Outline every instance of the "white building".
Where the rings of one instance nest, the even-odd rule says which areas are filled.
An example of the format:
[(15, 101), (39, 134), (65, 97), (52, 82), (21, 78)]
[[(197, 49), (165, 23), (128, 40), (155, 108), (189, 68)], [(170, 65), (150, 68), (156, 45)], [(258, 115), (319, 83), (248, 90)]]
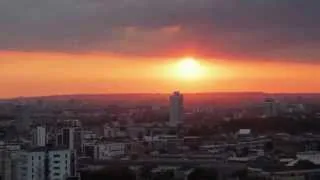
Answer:
[(126, 145), (128, 144), (121, 142), (111, 142), (113, 143), (109, 143), (97, 144), (95, 147), (95, 158), (101, 160), (111, 159), (115, 157), (119, 157), (125, 155), (126, 153)]
[(70, 176), (74, 176), (75, 172), (75, 159), (73, 151), (65, 149), (60, 149), (62, 150), (57, 150), (49, 151), (48, 154), (48, 159), (49, 179), (52, 180), (63, 180), (67, 177)]
[(183, 95), (179, 93), (181, 92), (176, 91), (171, 95), (169, 99), (170, 103), (170, 110), (169, 125), (172, 126), (176, 126), (182, 123), (183, 109)]
[(46, 128), (44, 127), (39, 126), (34, 129), (33, 128), (32, 140), (32, 144), (35, 146), (42, 147), (46, 146), (46, 141), (47, 137), (46, 132)]
[(16, 180), (45, 180), (47, 179), (52, 180), (63, 180), (67, 177), (75, 175), (75, 156), (74, 152), (68, 149), (52, 149), (38, 148), (33, 150), (25, 151), (21, 151), (18, 155), (16, 162)]

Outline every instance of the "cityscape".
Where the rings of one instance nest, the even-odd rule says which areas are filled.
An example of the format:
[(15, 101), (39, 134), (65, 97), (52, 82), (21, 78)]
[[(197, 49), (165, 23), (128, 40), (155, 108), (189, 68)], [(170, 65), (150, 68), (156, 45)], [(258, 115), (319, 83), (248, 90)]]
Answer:
[(320, 22), (320, 0), (0, 0), (0, 180), (320, 180)]
[[(320, 95), (291, 95), (255, 93), (237, 94), (230, 93), (218, 94), (186, 94), (176, 91), (166, 95), (151, 94), (141, 100), (141, 95), (126, 95), (134, 99), (137, 105), (122, 103), (121, 99), (126, 97), (118, 97), (118, 102), (114, 99), (111, 103), (82, 100), (89, 97), (75, 96), (71, 100), (69, 96), (21, 98), (3, 100), (0, 104), (1, 160), (0, 177), (7, 180), (44, 179), (56, 180), (117, 179), (225, 179), (229, 180), (238, 179), (318, 179), (320, 175), (319, 169), (320, 149), (319, 123), (320, 117)], [(219, 97), (225, 101), (229, 100), (229, 105), (210, 102), (212, 106), (190, 102), (192, 96), (205, 96), (207, 100)], [(154, 100), (158, 96), (166, 96), (165, 105), (160, 98)], [(249, 99), (255, 99), (248, 103), (244, 103)], [(99, 95), (99, 100), (103, 99), (103, 95)], [(108, 95), (104, 97), (109, 100)], [(237, 97), (236, 101), (232, 96)]]

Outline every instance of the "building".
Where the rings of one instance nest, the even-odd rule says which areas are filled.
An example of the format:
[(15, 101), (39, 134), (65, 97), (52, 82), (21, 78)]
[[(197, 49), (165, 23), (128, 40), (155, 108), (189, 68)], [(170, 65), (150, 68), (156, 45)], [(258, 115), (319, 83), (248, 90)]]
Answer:
[(15, 126), (18, 132), (21, 133), (28, 132), (31, 124), (32, 124), (32, 118), (31, 118), (33, 110), (32, 108), (27, 106), (22, 103), (18, 105), (17, 105), (15, 109), (16, 113), (16, 115)]
[(33, 128), (32, 138), (32, 142), (33, 146), (42, 147), (46, 146), (47, 140), (46, 142), (47, 138), (46, 133), (46, 128), (44, 127), (39, 126), (34, 129)]
[(0, 152), (0, 179), (3, 180), (12, 180), (14, 178), (13, 163), (13, 159), (12, 159), (10, 151), (3, 149), (1, 149)]
[(176, 91), (171, 95), (169, 99), (170, 103), (170, 110), (169, 125), (172, 126), (176, 126), (182, 123), (183, 109), (183, 95), (179, 93), (181, 92)]
[(76, 168), (76, 162), (75, 155), (72, 150), (62, 149), (58, 150), (53, 150), (48, 152), (48, 165), (49, 175), (49, 179), (56, 180), (63, 180), (67, 177), (71, 176), (75, 176)]
[(44, 180), (46, 175), (45, 164), (45, 158), (46, 152), (43, 150), (33, 150), (31, 151), (21, 151), (18, 155), (16, 163), (16, 171), (17, 175), (16, 179), (19, 180), (33, 180), (35, 179), (40, 180)]
[(96, 153), (96, 146), (93, 144), (84, 144), (83, 149), (83, 156), (84, 156), (91, 159), (95, 159)]
[(44, 180), (48, 179), (53, 180), (63, 180), (70, 176), (74, 176), (76, 172), (76, 167), (75, 154), (72, 150), (66, 149), (57, 149), (35, 148), (37, 149), (27, 150), (21, 151), (18, 156), (16, 163), (16, 180)]
[(252, 138), (252, 134), (251, 129), (239, 129), (239, 130), (236, 135), (237, 135), (237, 139), (240, 141)]
[(104, 132), (104, 137), (109, 138), (123, 137), (127, 136), (127, 134), (124, 127), (120, 127), (120, 125), (111, 125), (107, 123), (107, 124), (104, 125), (103, 134)]
[(70, 150), (74, 150), (81, 151), (82, 143), (83, 141), (82, 132), (81, 128), (77, 128), (71, 127), (73, 128), (66, 128), (62, 129), (61, 133), (58, 133), (57, 136), (57, 145), (60, 146), (66, 147), (70, 149)]
[(264, 115), (267, 117), (274, 117), (278, 115), (278, 104), (275, 99), (270, 98), (266, 98), (264, 102)]
[(128, 142), (118, 141), (109, 141), (105, 142), (99, 142), (87, 143), (83, 145), (83, 155), (88, 158), (98, 160), (106, 160), (126, 156), (124, 155), (129, 155), (131, 154), (131, 150), (132, 144)]
[(144, 138), (144, 142), (148, 144), (148, 149), (151, 151), (159, 151), (162, 153), (175, 153), (179, 151), (179, 149), (181, 149), (183, 145), (183, 138), (181, 138), (175, 135), (158, 135), (156, 136), (145, 136)]
[(125, 155), (126, 153), (126, 143), (120, 142), (111, 142), (109, 143), (105, 143), (97, 144), (95, 147), (95, 159), (103, 160), (110, 159), (117, 157), (120, 157)]

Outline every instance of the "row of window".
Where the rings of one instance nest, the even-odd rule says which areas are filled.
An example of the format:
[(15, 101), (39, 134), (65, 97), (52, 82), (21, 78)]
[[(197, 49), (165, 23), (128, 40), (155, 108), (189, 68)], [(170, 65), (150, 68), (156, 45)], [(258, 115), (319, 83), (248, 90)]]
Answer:
[[(61, 155), (59, 154), (54, 154), (53, 157), (56, 158), (61, 157)], [(68, 154), (65, 154), (65, 158), (68, 158)]]
[[(54, 158), (58, 158), (62, 156), (59, 154), (54, 154), (53, 156)], [(68, 158), (68, 154), (65, 154), (65, 158)], [(41, 160), (41, 156), (38, 156), (38, 159)], [(34, 156), (32, 156), (32, 160), (34, 160)]]
[[(60, 167), (53, 167), (54, 170), (60, 170)], [(65, 166), (65, 170), (69, 169), (67, 168), (69, 167)]]
[[(53, 176), (60, 176), (60, 173), (54, 173)], [(32, 179), (35, 179), (34, 175), (32, 175)]]

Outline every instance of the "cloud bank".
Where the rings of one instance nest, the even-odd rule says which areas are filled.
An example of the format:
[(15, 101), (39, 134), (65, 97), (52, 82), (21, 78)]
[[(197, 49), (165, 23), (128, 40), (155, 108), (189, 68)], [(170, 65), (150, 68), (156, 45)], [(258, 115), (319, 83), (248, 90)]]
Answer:
[(250, 59), (259, 60), (273, 59), (287, 61), (320, 62), (320, 25), (319, 21), (320, 15), (318, 8), (320, 4), (320, 0), (192, 0), (65, 0), (1, 0), (0, 5), (0, 50), (65, 52), (69, 53), (88, 52), (94, 51), (116, 53), (128, 55), (151, 56), (178, 54), (190, 50), (200, 56), (207, 56), (215, 58)]

